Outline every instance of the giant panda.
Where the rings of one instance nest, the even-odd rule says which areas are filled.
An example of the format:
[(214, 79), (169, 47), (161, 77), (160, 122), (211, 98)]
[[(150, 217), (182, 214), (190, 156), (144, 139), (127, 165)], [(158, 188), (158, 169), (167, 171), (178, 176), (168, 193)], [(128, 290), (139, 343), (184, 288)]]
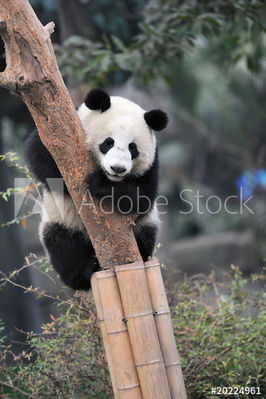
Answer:
[[(96, 168), (93, 172), (88, 174), (85, 180), (87, 188), (92, 196), (102, 198), (108, 195), (112, 195), (118, 212), (138, 214), (133, 230), (142, 257), (145, 262), (153, 253), (159, 221), (156, 205), (156, 199), (158, 184), (158, 150), (154, 131), (159, 131), (166, 127), (168, 120), (166, 113), (160, 110), (152, 110), (147, 112), (133, 102), (118, 96), (109, 96), (103, 89), (93, 89), (87, 95), (83, 103), (78, 107), (77, 112), (82, 124), (85, 134), (85, 146), (95, 162)], [(75, 290), (89, 290), (91, 274), (99, 269), (99, 264), (87, 232), (65, 185), (61, 191), (51, 187), (48, 183), (50, 179), (62, 177), (52, 157), (40, 139), (36, 129), (27, 138), (25, 145), (25, 153), (30, 169), (43, 186), (42, 215), (40, 226), (40, 239), (48, 255), (50, 262), (65, 284)]]

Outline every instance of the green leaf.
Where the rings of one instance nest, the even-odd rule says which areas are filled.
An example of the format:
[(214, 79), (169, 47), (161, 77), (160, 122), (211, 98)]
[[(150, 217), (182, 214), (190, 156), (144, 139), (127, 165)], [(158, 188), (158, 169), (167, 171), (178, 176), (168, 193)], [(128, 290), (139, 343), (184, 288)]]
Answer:
[(122, 51), (122, 52), (125, 51), (125, 46), (122, 41), (122, 40), (117, 37), (113, 35), (111, 36), (112, 40), (116, 46), (117, 48), (118, 49)]

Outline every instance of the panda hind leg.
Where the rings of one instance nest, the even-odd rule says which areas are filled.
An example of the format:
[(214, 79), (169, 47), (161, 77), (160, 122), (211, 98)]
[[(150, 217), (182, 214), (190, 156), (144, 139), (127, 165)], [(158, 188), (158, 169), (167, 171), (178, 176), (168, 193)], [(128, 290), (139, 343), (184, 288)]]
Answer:
[(59, 223), (53, 222), (47, 222), (44, 226), (41, 233), (44, 245), (49, 255), (50, 261), (56, 271), (60, 276), (62, 280), (66, 285), (75, 290), (88, 290), (91, 286), (90, 281), (92, 273), (100, 269), (94, 250), (90, 241), (82, 232), (72, 230)]

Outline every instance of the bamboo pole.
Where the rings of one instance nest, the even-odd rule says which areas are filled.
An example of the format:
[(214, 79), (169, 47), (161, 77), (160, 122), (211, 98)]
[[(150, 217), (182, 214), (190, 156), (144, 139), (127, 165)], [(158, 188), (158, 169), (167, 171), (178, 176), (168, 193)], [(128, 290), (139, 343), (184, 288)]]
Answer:
[(103, 311), (100, 296), (97, 280), (96, 273), (94, 273), (91, 278), (91, 285), (94, 299), (96, 308), (97, 316), (101, 331), (105, 351), (109, 370), (114, 395), (114, 399), (119, 399), (119, 397), (115, 375), (115, 369), (112, 357), (111, 350), (111, 346), (108, 337), (105, 324), (104, 322)]
[(180, 361), (177, 349), (171, 320), (171, 316), (167, 298), (162, 277), (160, 264), (157, 259), (145, 262), (145, 269), (148, 285), (152, 306), (155, 316), (155, 321), (165, 366), (167, 377), (172, 399), (187, 399)]
[(127, 328), (124, 319), (124, 315), (115, 274), (113, 270), (104, 270), (94, 274), (91, 283), (96, 304), (97, 314), (100, 321), (109, 368), (114, 391), (115, 398), (124, 399), (142, 399), (142, 395), (131, 348)]
[(129, 336), (140, 384), (143, 397), (143, 399), (171, 399), (167, 378), (153, 314), (143, 262), (136, 262), (134, 263), (115, 267), (116, 274), (123, 307), (128, 329)]

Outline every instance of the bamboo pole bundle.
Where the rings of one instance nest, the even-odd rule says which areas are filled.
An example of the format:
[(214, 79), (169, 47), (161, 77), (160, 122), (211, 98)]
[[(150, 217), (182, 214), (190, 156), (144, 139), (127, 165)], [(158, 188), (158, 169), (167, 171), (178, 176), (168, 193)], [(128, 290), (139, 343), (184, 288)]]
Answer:
[(170, 311), (162, 277), (160, 264), (157, 259), (151, 261), (145, 262), (145, 268), (146, 274), (152, 306), (155, 316), (155, 321), (166, 370), (167, 377), (172, 399), (187, 399), (180, 361), (176, 346), (171, 319)]
[(133, 357), (126, 325), (124, 322), (124, 315), (115, 274), (113, 270), (104, 270), (94, 274), (91, 280), (92, 288), (97, 310), (97, 315), (99, 319), (105, 347), (110, 374), (114, 391), (115, 399), (142, 399), (142, 395)]
[(135, 263), (118, 266), (115, 267), (115, 270), (125, 316), (127, 323), (128, 331), (133, 354), (141, 388), (143, 399), (171, 399), (164, 363), (155, 324), (148, 288), (144, 266), (143, 262), (135, 262)]

